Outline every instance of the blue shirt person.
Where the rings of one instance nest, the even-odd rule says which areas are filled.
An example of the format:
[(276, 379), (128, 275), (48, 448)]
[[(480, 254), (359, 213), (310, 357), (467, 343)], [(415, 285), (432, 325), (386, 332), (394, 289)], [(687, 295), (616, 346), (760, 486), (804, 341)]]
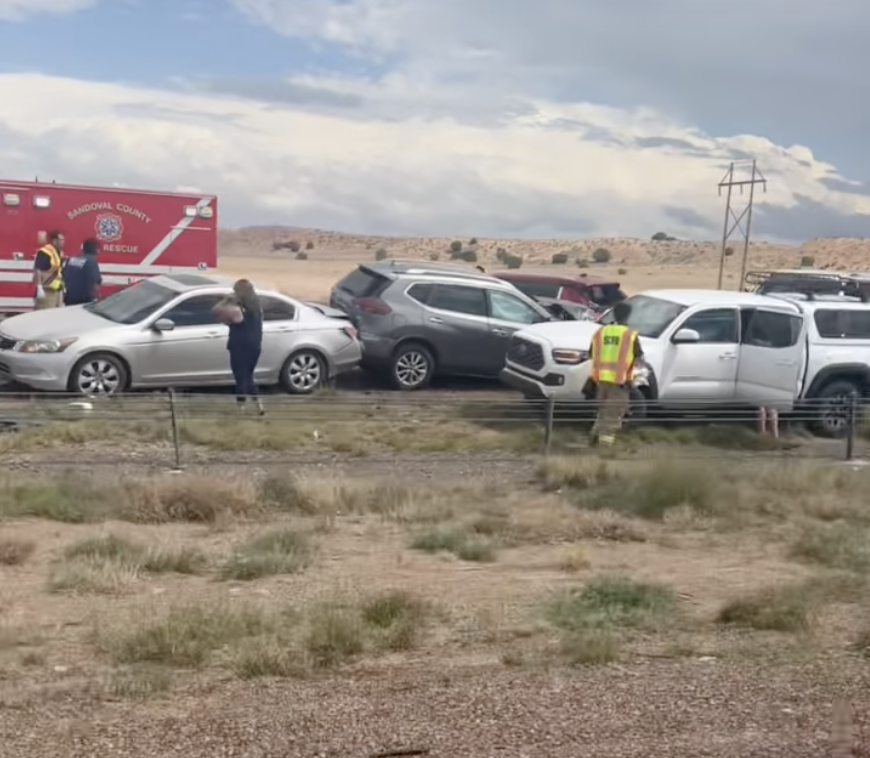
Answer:
[(63, 276), (65, 288), (64, 303), (68, 306), (92, 302), (98, 299), (102, 278), (97, 258), (99, 247), (98, 241), (89, 238), (82, 244), (82, 253), (75, 257), (67, 259), (65, 263)]
[(264, 415), (264, 407), (259, 397), (254, 377), (261, 353), (263, 336), (263, 315), (261, 303), (253, 285), (249, 280), (241, 279), (234, 284), (234, 295), (218, 303), (214, 308), (215, 316), (229, 326), (229, 336), (227, 346), (230, 356), (230, 366), (235, 380), (237, 400), (240, 408), (244, 408), (248, 399), (255, 400), (260, 415)]

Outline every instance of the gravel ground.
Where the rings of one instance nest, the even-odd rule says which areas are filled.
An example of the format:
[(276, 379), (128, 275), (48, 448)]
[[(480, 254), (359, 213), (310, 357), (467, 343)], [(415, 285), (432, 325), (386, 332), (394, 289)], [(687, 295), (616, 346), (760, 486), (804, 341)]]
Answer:
[[(491, 667), (404, 667), (310, 681), (287, 680), (264, 683), (227, 683), (198, 696), (192, 694), (164, 702), (81, 702), (73, 697), (0, 712), (3, 756), (32, 758), (126, 756), (133, 758), (214, 758), (234, 756), (249, 758), (358, 758), (423, 755), (433, 758), (676, 758), (794, 758), (832, 756), (833, 700), (849, 701), (856, 743), (867, 724), (866, 670), (839, 660), (764, 671), (753, 664), (738, 665), (702, 660), (644, 660), (623, 666), (547, 672)], [(860, 749), (851, 755), (869, 755)]]

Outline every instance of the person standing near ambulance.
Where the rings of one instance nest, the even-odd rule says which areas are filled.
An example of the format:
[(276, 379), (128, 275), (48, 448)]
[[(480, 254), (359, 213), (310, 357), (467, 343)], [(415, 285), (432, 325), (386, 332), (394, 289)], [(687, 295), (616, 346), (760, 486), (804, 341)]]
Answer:
[(632, 307), (623, 301), (616, 304), (613, 309), (613, 323), (601, 327), (594, 335), (590, 351), (590, 358), (592, 363), (591, 378), (597, 385), (596, 399), (598, 404), (597, 418), (592, 430), (591, 439), (603, 445), (613, 445), (629, 407), (631, 384), (635, 362), (643, 356), (638, 334), (627, 326)]
[(84, 304), (98, 300), (102, 279), (97, 258), (99, 250), (99, 244), (97, 240), (91, 238), (86, 240), (82, 245), (82, 251), (80, 255), (67, 259), (63, 268), (64, 294), (64, 304), (68, 306)]
[(35, 309), (43, 309), (61, 307), (63, 303), (63, 280), (62, 276), (64, 236), (60, 231), (53, 231), (48, 236), (48, 241), (37, 251), (34, 262), (33, 282), (35, 287)]

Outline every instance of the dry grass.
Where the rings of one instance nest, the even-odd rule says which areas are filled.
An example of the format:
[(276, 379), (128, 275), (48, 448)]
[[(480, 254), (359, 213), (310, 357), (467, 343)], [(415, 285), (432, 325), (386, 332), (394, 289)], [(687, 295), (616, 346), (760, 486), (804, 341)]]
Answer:
[(34, 542), (9, 538), (4, 538), (0, 540), (0, 565), (11, 566), (16, 566), (24, 564), (33, 553), (36, 546)]
[(763, 589), (729, 602), (718, 612), (717, 621), (722, 624), (730, 624), (762, 631), (791, 632), (801, 632), (809, 630), (813, 622), (813, 616), (820, 606), (820, 599), (817, 593), (805, 583)]
[(192, 604), (172, 607), (159, 616), (151, 608), (137, 617), (110, 626), (103, 622), (95, 628), (94, 635), (98, 648), (105, 653), (117, 664), (146, 664), (180, 668), (197, 668), (206, 664), (210, 658), (227, 646), (245, 639), (281, 629), (281, 617), (254, 607), (236, 607), (228, 603), (220, 604)]
[(93, 631), (93, 639), (99, 651), (117, 665), (145, 667), (149, 670), (198, 669), (210, 664), (228, 668), (243, 678), (266, 676), (297, 676), (318, 668), (330, 668), (353, 660), (363, 654), (375, 655), (413, 649), (421, 638), (432, 611), (428, 605), (406, 592), (388, 591), (348, 603), (335, 601), (306, 607), (220, 603), (203, 603), (172, 606), (162, 611), (143, 610), (141, 614), (113, 624), (97, 623)]
[(234, 555), (221, 567), (221, 579), (250, 581), (267, 576), (300, 572), (310, 564), (312, 551), (308, 535), (287, 529), (282, 529), (263, 534), (235, 551)]
[(573, 665), (588, 663), (603, 663), (617, 658), (627, 629), (659, 630), (674, 622), (679, 616), (676, 594), (670, 589), (659, 585), (641, 583), (622, 577), (603, 576), (592, 580), (583, 587), (559, 592), (546, 608), (547, 619), (560, 631), (560, 652)]
[(89, 479), (77, 473), (67, 471), (37, 483), (20, 475), (8, 476), (0, 480), (0, 519), (40, 518), (72, 524), (97, 522), (112, 518), (139, 523), (160, 523), (185, 522), (213, 524), (223, 519), (257, 515), (260, 511), (258, 492), (252, 484), (235, 479), (188, 475), (181, 476), (159, 475), (152, 478)]
[(321, 517), (329, 522), (339, 516), (373, 514), (393, 521), (413, 523), (430, 521), (435, 523), (453, 516), (452, 505), (466, 500), (477, 501), (483, 494), (482, 488), (473, 486), (457, 487), (411, 487), (400, 484), (360, 479), (349, 481), (330, 476), (298, 474), (294, 475), (270, 475), (262, 481), (259, 488), (260, 500), (271, 509), (290, 514)]
[(870, 528), (841, 520), (828, 523), (808, 523), (804, 525), (798, 538), (792, 547), (792, 554), (800, 559), (817, 563), (830, 568), (859, 572), (870, 572)]
[(49, 583), (49, 591), (54, 592), (111, 594), (125, 591), (133, 581), (147, 575), (172, 573), (190, 575), (201, 573), (207, 565), (207, 558), (198, 551), (188, 548), (173, 550), (157, 547), (147, 547), (110, 534), (102, 537), (85, 539), (70, 546), (65, 552), (63, 558), (53, 571)]
[[(251, 678), (267, 676), (303, 677), (350, 663), (401, 665), (410, 651), (447, 658), (454, 654), (493, 655), (507, 663), (590, 664), (629, 660), (644, 650), (736, 650), (765, 654), (765, 635), (778, 635), (799, 648), (812, 635), (814, 650), (842, 643), (846, 623), (851, 644), (861, 636), (854, 623), (867, 604), (863, 531), (870, 527), (863, 503), (867, 476), (860, 471), (779, 461), (684, 462), (670, 454), (664, 459), (550, 458), (537, 468), (537, 486), (490, 486), (445, 475), (418, 484), (349, 478), (327, 471), (275, 474), (243, 481), (186, 474), (95, 482), (72, 476), (36, 486), (19, 477), (3, 480), (1, 502), (14, 512), (74, 523), (124, 519), (108, 533), (82, 540), (81, 527), (54, 524), (49, 533), (38, 519), (17, 526), (17, 537), (41, 546), (38, 555), (61, 553), (49, 570), (49, 587), (31, 586), (18, 602), (43, 601), (49, 629), (63, 628), (56, 613), (93, 617), (92, 649), (116, 669), (106, 688), (112, 697), (152, 697), (170, 690), (174, 669), (187, 668)], [(0, 658), (24, 672), (23, 652), (44, 660), (54, 641), (34, 652), (23, 627), (8, 628)], [(835, 640), (821, 620), (832, 606), (839, 615)], [(151, 591), (144, 579), (160, 575), (160, 599), (136, 598)], [(64, 649), (81, 649), (81, 638), (64, 631)], [(451, 555), (458, 560), (431, 560), (420, 553)], [(53, 536), (76, 530), (76, 541)], [(124, 592), (123, 605), (106, 596)], [(233, 587), (212, 579), (244, 582)], [(60, 541), (44, 549), (40, 539)], [(203, 539), (202, 552), (188, 548)]]
[(480, 537), (473, 531), (467, 531), (458, 528), (431, 530), (419, 534), (410, 542), (413, 549), (431, 553), (447, 552), (452, 554), (460, 560), (474, 562), (492, 562), (496, 560), (495, 547), (490, 539)]
[[(648, 455), (645, 459), (612, 461), (589, 456), (570, 458), (555, 457), (541, 462), (536, 475), (545, 491), (557, 491), (568, 502), (584, 510), (610, 509), (630, 517), (660, 522), (676, 510), (689, 510), (697, 517), (713, 520), (721, 526), (746, 527), (753, 523), (770, 525), (780, 522), (806, 520), (806, 529), (817, 530), (827, 521), (870, 525), (870, 518), (864, 506), (865, 493), (870, 485), (870, 473), (806, 461), (749, 461), (682, 460), (677, 457)], [(831, 530), (844, 528), (831, 524)]]
[[(335, 403), (326, 394), (310, 399), (308, 405), (291, 405), (284, 397), (266, 397), (266, 417), (239, 417), (230, 396), (191, 400), (180, 408), (179, 435), (182, 446), (222, 452), (249, 451), (276, 452), (330, 452), (360, 456), (398, 451), (420, 453), (523, 452), (542, 449), (544, 436), (541, 418), (506, 424), (499, 420), (499, 409), (488, 404), (468, 419), (454, 409), (433, 406), (409, 407), (373, 406), (367, 402), (355, 404)], [(0, 436), (0, 449), (8, 453), (65, 449), (85, 443), (110, 450), (120, 445), (146, 444), (163, 449), (168, 459), (172, 442), (170, 417), (165, 412), (165, 402), (133, 399), (100, 404), (92, 414), (71, 421), (64, 415), (65, 405), (27, 406), (28, 415), (46, 415), (44, 426), (24, 429), (14, 435)]]

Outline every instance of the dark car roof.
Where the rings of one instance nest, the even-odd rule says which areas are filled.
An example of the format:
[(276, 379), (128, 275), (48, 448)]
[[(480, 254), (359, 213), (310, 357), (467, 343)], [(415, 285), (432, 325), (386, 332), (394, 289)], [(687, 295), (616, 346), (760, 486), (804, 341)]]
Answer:
[(498, 272), (493, 275), (506, 281), (535, 282), (564, 285), (569, 284), (583, 284), (591, 286), (602, 286), (606, 285), (619, 286), (620, 283), (616, 280), (606, 278), (593, 275), (581, 274), (575, 277), (569, 276), (556, 276), (545, 274), (530, 273), (512, 271)]

